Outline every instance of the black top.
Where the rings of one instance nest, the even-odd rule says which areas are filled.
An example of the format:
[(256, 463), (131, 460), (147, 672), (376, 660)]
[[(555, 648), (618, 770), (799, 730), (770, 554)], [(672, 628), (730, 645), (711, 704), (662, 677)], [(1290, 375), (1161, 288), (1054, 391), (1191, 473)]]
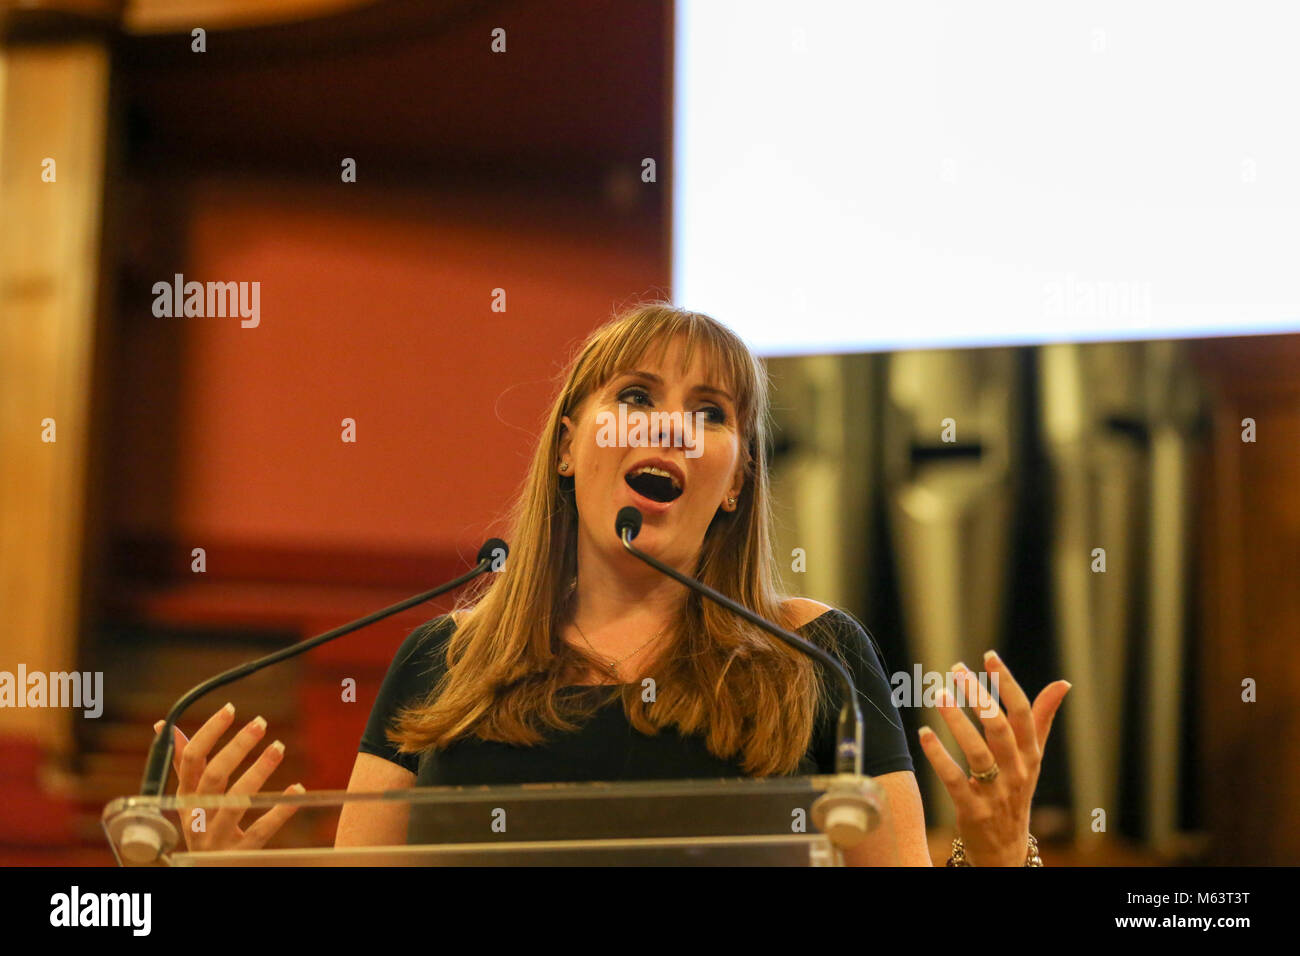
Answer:
[[(617, 695), (597, 711), (578, 731), (567, 734), (544, 727), (544, 743), (529, 747), (465, 736), (442, 750), (400, 755), (383, 733), (401, 707), (424, 699), (445, 670), (446, 643), (455, 629), (451, 617), (443, 615), (413, 630), (401, 646), (382, 684), (359, 746), (359, 751), (381, 757), (416, 774), (415, 786), (501, 785), (543, 782), (619, 781), (746, 776), (737, 759), (722, 760), (709, 752), (702, 736), (683, 737), (672, 727), (662, 729), (656, 736), (645, 736), (630, 726)], [(891, 699), (890, 684), (873, 640), (855, 618), (834, 608), (798, 629), (799, 636), (825, 647), (822, 628), (830, 628), (857, 687), (864, 724), (863, 773), (872, 776), (913, 768), (900, 716)], [(824, 673), (832, 703), (818, 714), (812, 741), (796, 772), (801, 775), (835, 772), (835, 733), (842, 691), (832, 674)]]

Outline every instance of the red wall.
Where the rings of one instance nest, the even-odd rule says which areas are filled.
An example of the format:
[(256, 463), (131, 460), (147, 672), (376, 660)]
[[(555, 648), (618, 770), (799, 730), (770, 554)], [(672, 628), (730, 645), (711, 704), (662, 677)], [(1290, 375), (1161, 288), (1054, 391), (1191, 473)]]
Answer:
[[(187, 187), (177, 262), (187, 281), (261, 281), (260, 325), (245, 329), (237, 318), (155, 318), (150, 289), (123, 290), (132, 313), (130, 337), (148, 339), (163, 330), (178, 337), (169, 358), (148, 347), (129, 350), (135, 381), (124, 421), (127, 447), (145, 450), (158, 443), (157, 430), (171, 430), (175, 445), (169, 465), (146, 453), (133, 462), (134, 477), (120, 488), (119, 530), (198, 542), (214, 538), (269, 545), (424, 550), (475, 548), (516, 491), (559, 372), (582, 337), (620, 305), (668, 289), (657, 225), (629, 225), (597, 206), (496, 195), (440, 199), (392, 192), (347, 195), (348, 185), (319, 187), (209, 179)], [(159, 395), (153, 387), (159, 361), (173, 361), (174, 396)], [(341, 419), (357, 420), (357, 443), (341, 442)], [(494, 288), (506, 290), (507, 312), (490, 311)]]

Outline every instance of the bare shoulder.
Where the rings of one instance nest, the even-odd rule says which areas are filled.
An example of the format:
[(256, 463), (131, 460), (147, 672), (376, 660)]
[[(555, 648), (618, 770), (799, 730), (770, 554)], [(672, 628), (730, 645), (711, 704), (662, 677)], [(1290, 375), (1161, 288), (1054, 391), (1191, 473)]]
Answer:
[(799, 597), (788, 599), (782, 607), (791, 621), (790, 629), (798, 629), (825, 613), (832, 610), (832, 607), (816, 600)]

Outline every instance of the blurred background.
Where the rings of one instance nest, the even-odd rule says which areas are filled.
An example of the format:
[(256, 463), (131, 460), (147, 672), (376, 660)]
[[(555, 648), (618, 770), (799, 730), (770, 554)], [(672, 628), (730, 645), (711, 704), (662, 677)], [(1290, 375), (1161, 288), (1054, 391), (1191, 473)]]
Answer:
[[(102, 672), (104, 709), (0, 706), (0, 863), (113, 865), (98, 819), (106, 801), (137, 790), (153, 724), (187, 688), (218, 671), (339, 625), (461, 573), (507, 512), (563, 366), (588, 331), (638, 299), (664, 297), (732, 324), (764, 355), (774, 380), (774, 473), (787, 588), (854, 612), (879, 640), (890, 673), (941, 672), (996, 647), (1030, 693), (1062, 676), (1074, 684), (1054, 728), (1031, 823), (1049, 865), (1276, 864), (1300, 862), (1300, 729), (1286, 681), (1300, 675), (1300, 350), (1298, 297), (1267, 283), (1293, 281), (1294, 221), (1294, 145), (1243, 127), (1221, 165), (1246, 198), (1200, 202), (1188, 168), (1155, 167), (1187, 189), (1146, 205), (1140, 142), (1123, 166), (1050, 167), (1064, 196), (1030, 189), (1046, 124), (1013, 153), (1034, 160), (1008, 172), (988, 156), (1015, 131), (953, 114), (951, 127), (917, 121), (936, 101), (829, 85), (822, 45), (846, 34), (775, 8), (633, 0), (165, 0), (0, 0), (0, 672)], [(202, 700), (180, 724), (187, 734), (228, 698), (245, 718), (262, 713), (288, 752), (272, 783), (343, 789), (378, 685), (404, 635), (447, 605), (431, 605), (390, 619)], [(155, 282), (259, 282), (259, 317), (157, 315)], [(1122, 59), (1141, 31), (1108, 7), (1111, 25), (1055, 23), (1090, 68)], [(942, 724), (908, 697), (903, 710), (939, 863), (951, 837), (951, 808), (915, 741), (919, 723)], [(871, 63), (934, 65), (884, 30), (861, 34)], [(914, 41), (963, 33), (958, 22), (893, 24)], [(1170, 83), (1158, 89), (1178, 122), (1192, 123)], [(949, 188), (968, 190), (941, 211), (919, 204)], [(1143, 106), (1140, 75), (1110, 90)], [(832, 176), (848, 172), (862, 192), (842, 201)], [(920, 148), (925, 171), (889, 162)], [(1005, 64), (989, 75), (1033, 88)], [(1173, 120), (1156, 132), (1180, 149)], [(795, 79), (821, 93), (800, 100)]]

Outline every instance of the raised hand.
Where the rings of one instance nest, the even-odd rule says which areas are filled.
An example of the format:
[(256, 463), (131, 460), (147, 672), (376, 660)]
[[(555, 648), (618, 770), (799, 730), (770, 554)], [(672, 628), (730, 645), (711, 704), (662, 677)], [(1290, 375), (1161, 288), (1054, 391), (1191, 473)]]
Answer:
[(1062, 679), (1044, 687), (1032, 704), (1000, 658), (992, 650), (985, 655), (985, 670), (997, 676), (997, 693), (1006, 708), (1005, 714), (964, 664), (956, 664), (950, 672), (966, 693), (965, 702), (971, 707), (978, 700), (978, 713), (985, 730), (983, 737), (945, 688), (940, 712), (962, 750), (971, 773), (969, 777), (929, 727), (921, 728), (920, 741), (924, 752), (951, 797), (957, 813), (957, 833), (964, 841), (967, 860), (974, 866), (1024, 866), (1027, 856), (1030, 808), (1041, 765), (1042, 756), (1054, 717), (1071, 685)]
[[(273, 742), (227, 791), (228, 778), (266, 734), (266, 721), (259, 716), (248, 724), (209, 761), (208, 753), (234, 721), (235, 707), (228, 703), (208, 719), (191, 740), (175, 727), (173, 764), (179, 779), (177, 795), (214, 794), (251, 795), (257, 793), (283, 759), (284, 747), (280, 741)], [(202, 829), (198, 828), (199, 817), (193, 809), (183, 811), (181, 829), (188, 848), (193, 851), (261, 848), (298, 808), (291, 806), (278, 806), (270, 809), (244, 830), (238, 826), (248, 809), (224, 808), (208, 814)], [(301, 784), (295, 784), (282, 791), (287, 794), (306, 792)], [(165, 722), (159, 721), (153, 726), (156, 734)]]

